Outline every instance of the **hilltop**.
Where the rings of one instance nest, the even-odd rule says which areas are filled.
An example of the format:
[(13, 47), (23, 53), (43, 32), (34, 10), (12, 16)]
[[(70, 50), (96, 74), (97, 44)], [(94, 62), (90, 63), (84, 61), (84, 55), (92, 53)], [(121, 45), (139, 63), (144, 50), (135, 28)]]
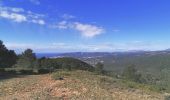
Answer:
[[(102, 75), (98, 75), (94, 73), (85, 71), (81, 71), (79, 70), (77, 71), (59, 71), (52, 74), (36, 75), (30, 75), (21, 77), (17, 77), (0, 81), (0, 99), (7, 100), (60, 100), (62, 99), (67, 100), (85, 100), (89, 99), (96, 100), (104, 100), (102, 99), (109, 100), (160, 100), (164, 100), (164, 95), (160, 93), (158, 93), (148, 90), (148, 86), (141, 85), (131, 82), (126, 82), (126, 84), (121, 80), (114, 78)], [(133, 88), (132, 86), (130, 87), (133, 83)]]

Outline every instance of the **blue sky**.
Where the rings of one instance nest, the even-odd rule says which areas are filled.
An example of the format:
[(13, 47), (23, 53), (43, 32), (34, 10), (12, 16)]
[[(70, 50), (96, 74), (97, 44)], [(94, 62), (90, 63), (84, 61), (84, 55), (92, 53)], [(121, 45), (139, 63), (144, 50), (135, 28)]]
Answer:
[(102, 52), (106, 51), (111, 52), (116, 51), (139, 50), (160, 50), (170, 48), (170, 1), (168, 0), (0, 0), (0, 39), (4, 41), (5, 45), (10, 49), (14, 49), (16, 52), (20, 52), (27, 48), (32, 48), (36, 52), (66, 52), (89, 51)]

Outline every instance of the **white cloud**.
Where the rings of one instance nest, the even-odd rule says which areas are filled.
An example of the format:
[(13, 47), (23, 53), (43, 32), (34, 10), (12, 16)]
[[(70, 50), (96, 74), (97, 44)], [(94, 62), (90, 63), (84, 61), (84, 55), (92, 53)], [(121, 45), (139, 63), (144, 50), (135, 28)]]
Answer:
[(9, 7), (0, 6), (0, 17), (12, 20), (16, 22), (23, 22), (27, 21), (26, 15), (25, 17), (22, 13), (21, 15), (20, 12), (24, 12), (24, 9), (21, 8)]
[(46, 16), (42, 14), (38, 14), (30, 11), (27, 11), (28, 15), (28, 17), (30, 17), (36, 19), (41, 18)]
[(24, 9), (20, 8), (12, 8), (11, 10), (14, 12), (24, 12)]
[(41, 25), (45, 25), (45, 24), (44, 20), (39, 19), (37, 20), (33, 19), (32, 22), (33, 23), (35, 23)]
[(42, 18), (46, 17), (45, 16), (45, 15), (34, 13), (30, 11), (26, 12), (28, 13), (27, 16), (30, 20), (30, 22), (41, 25), (45, 25), (46, 23)]
[(26, 16), (25, 16), (21, 14), (14, 13), (10, 13), (6, 11), (1, 11), (0, 13), (0, 17), (10, 19), (16, 22), (23, 22), (27, 21), (27, 20)]
[(101, 27), (100, 27), (93, 25), (89, 24), (85, 24), (78, 22), (69, 22), (65, 20), (60, 22), (56, 25), (52, 25), (53, 28), (64, 29), (72, 29), (77, 31), (84, 37), (88, 38), (92, 38), (103, 33), (104, 31), (105, 30)]
[(97, 35), (99, 35), (104, 32), (104, 29), (101, 27), (100, 27), (93, 25), (88, 24), (84, 24), (77, 22), (75, 22), (74, 25), (74, 29), (78, 31), (82, 34), (82, 36), (89, 38), (91, 38)]
[(79, 22), (73, 21), (72, 19), (76, 18), (75, 16), (67, 14), (63, 14), (61, 17), (63, 18), (63, 21), (61, 21), (54, 25), (50, 25), (50, 27), (60, 29), (66, 29), (64, 30), (69, 29), (71, 29), (77, 31), (84, 37), (88, 38), (92, 38), (103, 33), (104, 32), (104, 28), (97, 26), (93, 24), (94, 25), (90, 24), (86, 24)]
[[(30, 11), (26, 11), (22, 8), (16, 8), (0, 6), (0, 17), (2, 18), (11, 20), (15, 22), (27, 22), (41, 25), (45, 25), (46, 23), (44, 19), (44, 17), (45, 15), (34, 13)], [(65, 20), (60, 22), (56, 25), (50, 25), (54, 28), (63, 29), (72, 29), (77, 31), (84, 37), (88, 38), (92, 38), (103, 33), (104, 31), (105, 30), (101, 27), (100, 27), (93, 25), (89, 24), (85, 24), (78, 22), (69, 21), (66, 19), (71, 19), (76, 17), (71, 15), (65, 14), (62, 16)]]
[(4, 10), (6, 11), (17, 12), (15, 13), (20, 12), (24, 12), (24, 9), (22, 8), (9, 7), (1, 7), (0, 5), (0, 11), (4, 11)]
[(26, 11), (22, 8), (9, 7), (1, 6), (0, 7), (0, 18), (8, 19), (13, 21), (16, 22), (20, 23), (23, 22), (36, 23), (34, 24), (44, 25), (46, 24), (44, 20), (42, 19), (44, 16), (44, 15), (31, 12), (32, 11)]

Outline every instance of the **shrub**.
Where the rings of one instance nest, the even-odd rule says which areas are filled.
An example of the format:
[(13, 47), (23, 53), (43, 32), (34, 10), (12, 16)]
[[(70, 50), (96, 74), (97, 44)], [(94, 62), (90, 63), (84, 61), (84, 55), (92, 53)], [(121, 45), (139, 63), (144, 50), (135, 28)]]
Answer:
[(33, 68), (38, 66), (38, 62), (36, 60), (35, 52), (34, 54), (33, 51), (30, 49), (28, 49), (26, 50), (20, 55), (18, 60), (16, 64), (15, 63), (15, 67), (20, 68)]
[(0, 68), (0, 73), (5, 73), (5, 69), (4, 68)]
[(17, 71), (13, 69), (11, 70), (6, 70), (4, 71), (8, 74), (17, 74)]
[(23, 69), (18, 72), (21, 74), (23, 74), (28, 75), (33, 74), (33, 70), (31, 69), (29, 69), (25, 70), (27, 69)]
[(38, 69), (38, 74), (45, 74), (50, 72), (50, 70), (48, 69)]
[(165, 100), (170, 100), (170, 96), (165, 96)]

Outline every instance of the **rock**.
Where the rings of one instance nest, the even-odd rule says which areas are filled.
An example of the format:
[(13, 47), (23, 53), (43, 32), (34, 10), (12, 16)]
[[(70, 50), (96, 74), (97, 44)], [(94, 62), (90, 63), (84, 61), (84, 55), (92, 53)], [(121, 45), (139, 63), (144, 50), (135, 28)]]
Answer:
[(63, 80), (65, 79), (61, 77), (57, 80)]

